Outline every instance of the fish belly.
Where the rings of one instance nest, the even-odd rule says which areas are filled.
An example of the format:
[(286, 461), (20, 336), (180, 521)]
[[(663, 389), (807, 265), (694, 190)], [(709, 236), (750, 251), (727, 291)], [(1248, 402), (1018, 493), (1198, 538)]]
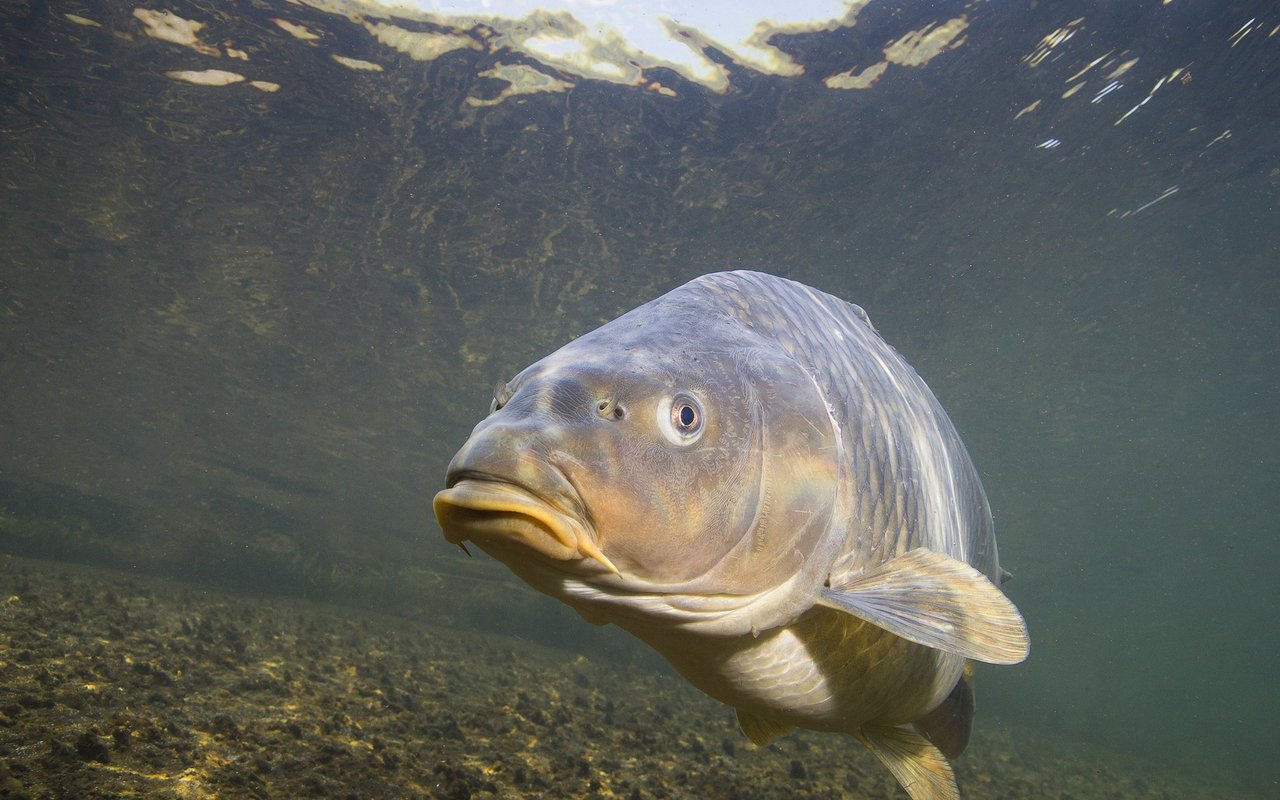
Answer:
[(697, 688), (720, 701), (761, 718), (814, 730), (856, 733), (864, 724), (905, 724), (917, 720), (941, 702), (956, 684), (963, 670), (963, 658), (910, 642), (849, 615), (825, 608), (814, 608), (791, 625), (752, 636), (735, 637), (651, 636), (652, 632), (633, 631), (654, 646)]

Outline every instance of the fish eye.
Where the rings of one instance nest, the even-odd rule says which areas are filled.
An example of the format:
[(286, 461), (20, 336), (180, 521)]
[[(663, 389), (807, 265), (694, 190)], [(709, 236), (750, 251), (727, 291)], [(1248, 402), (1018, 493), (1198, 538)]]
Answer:
[(705, 417), (701, 404), (690, 394), (681, 392), (674, 395), (668, 403), (659, 407), (659, 427), (670, 442), (682, 446), (691, 444), (699, 438), (703, 430)]
[(510, 399), (514, 395), (514, 390), (509, 383), (504, 382), (498, 384), (495, 388), (489, 411), (493, 413), (502, 408)]

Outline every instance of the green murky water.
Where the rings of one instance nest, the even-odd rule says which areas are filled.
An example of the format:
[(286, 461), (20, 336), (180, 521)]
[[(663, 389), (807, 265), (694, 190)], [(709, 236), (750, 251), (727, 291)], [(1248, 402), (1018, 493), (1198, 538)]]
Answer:
[[(581, 76), (509, 47), (487, 47), (484, 28), (401, 22), (407, 32), (468, 37), (473, 44), (423, 61), (385, 44), (364, 22), (305, 5), (167, 2), (147, 7), (203, 24), (185, 43), (114, 0), (0, 3), (0, 551), (385, 609), (591, 652), (636, 653), (620, 634), (586, 628), (485, 559), (468, 560), (441, 541), (429, 508), (448, 459), (486, 408), (493, 385), (564, 341), (700, 273), (743, 266), (788, 275), (859, 303), (931, 385), (959, 427), (987, 484), (1014, 599), (1030, 622), (1034, 655), (1023, 667), (982, 672), (979, 726), (1004, 718), (1272, 798), (1278, 790), (1270, 724), (1280, 712), (1275, 687), (1280, 429), (1274, 414), (1280, 355), (1280, 16), (1270, 3), (1103, 3), (867, 5), (852, 26), (773, 38), (803, 74), (768, 75), (708, 50), (729, 77), (720, 91), (658, 66), (645, 69), (642, 87)], [(960, 17), (964, 31), (916, 65), (892, 47)], [(832, 88), (824, 78), (883, 65), (865, 88)], [(215, 68), (245, 80), (208, 86), (170, 74)]]

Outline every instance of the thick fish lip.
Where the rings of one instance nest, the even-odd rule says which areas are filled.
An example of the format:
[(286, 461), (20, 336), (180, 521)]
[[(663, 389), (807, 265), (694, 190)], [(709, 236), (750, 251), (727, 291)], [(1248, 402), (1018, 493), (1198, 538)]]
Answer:
[(468, 472), (450, 476), (449, 487), (436, 494), (433, 509), (447, 541), (456, 545), (470, 539), (482, 545), (487, 541), (515, 541), (549, 558), (557, 560), (592, 559), (616, 575), (620, 571), (601, 551), (583, 523), (527, 489), (502, 479), (477, 473)]

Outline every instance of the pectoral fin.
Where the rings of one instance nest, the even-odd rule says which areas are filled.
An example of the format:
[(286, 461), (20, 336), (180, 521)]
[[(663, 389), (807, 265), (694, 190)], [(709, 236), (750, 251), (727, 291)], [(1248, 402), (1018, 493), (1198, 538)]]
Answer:
[(894, 559), (846, 584), (822, 590), (818, 602), (865, 620), (912, 642), (988, 663), (1007, 664), (1022, 662), (1030, 651), (1025, 623), (1015, 606), (983, 575), (965, 562), (920, 547)]
[(765, 746), (775, 739), (792, 731), (794, 726), (774, 721), (737, 709), (737, 719), (742, 730), (751, 742), (759, 746)]
[(908, 728), (892, 726), (866, 726), (856, 736), (890, 771), (913, 800), (959, 800), (959, 792), (951, 766), (938, 749), (917, 732)]

